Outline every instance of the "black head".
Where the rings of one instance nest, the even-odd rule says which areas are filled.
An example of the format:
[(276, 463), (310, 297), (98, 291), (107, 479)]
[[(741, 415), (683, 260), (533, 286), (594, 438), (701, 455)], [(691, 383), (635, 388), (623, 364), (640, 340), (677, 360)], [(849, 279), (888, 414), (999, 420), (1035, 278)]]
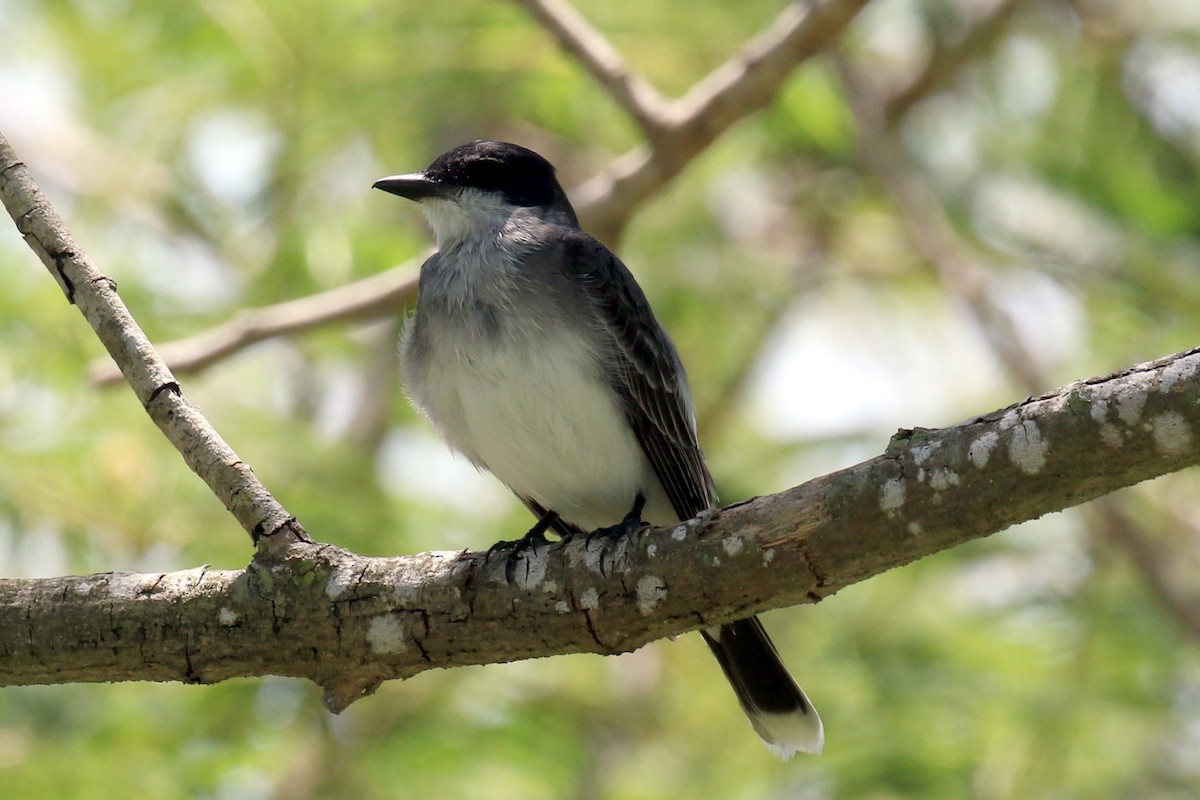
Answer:
[(500, 194), (509, 203), (520, 206), (571, 207), (557, 180), (554, 167), (545, 159), (533, 151), (515, 144), (495, 141), (479, 140), (462, 145), (439, 156), (424, 172), (381, 179), (374, 187), (415, 200), (439, 196), (445, 197), (465, 188)]
[(529, 149), (510, 143), (480, 140), (460, 146), (438, 157), (424, 173), (427, 177), (442, 184), (499, 193), (515, 206), (553, 206), (563, 192), (557, 181), (554, 168), (546, 159)]

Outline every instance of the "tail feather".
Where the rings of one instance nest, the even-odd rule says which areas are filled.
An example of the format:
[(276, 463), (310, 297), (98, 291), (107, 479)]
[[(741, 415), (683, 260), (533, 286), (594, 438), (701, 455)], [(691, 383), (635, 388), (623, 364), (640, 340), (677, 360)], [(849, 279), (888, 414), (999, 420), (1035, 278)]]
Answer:
[(823, 750), (824, 734), (820, 717), (802, 690), (790, 675), (757, 617), (751, 617), (701, 632), (720, 664), (753, 728), (774, 753), (784, 759), (790, 758), (798, 751), (816, 754)]

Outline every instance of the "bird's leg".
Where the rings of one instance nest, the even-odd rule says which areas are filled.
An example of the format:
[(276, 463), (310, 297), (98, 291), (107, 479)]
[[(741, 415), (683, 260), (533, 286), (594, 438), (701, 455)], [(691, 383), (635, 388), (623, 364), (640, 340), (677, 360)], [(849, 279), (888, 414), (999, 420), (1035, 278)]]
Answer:
[(505, 574), (507, 582), (511, 584), (514, 579), (516, 564), (526, 550), (532, 549), (536, 554), (537, 546), (550, 544), (545, 535), (546, 531), (558, 520), (559, 516), (556, 511), (550, 510), (544, 513), (533, 526), (519, 539), (511, 541), (500, 541), (489, 548), (485, 557), (485, 564), (497, 550), (512, 549), (505, 561)]
[(594, 538), (600, 538), (605, 540), (599, 564), (601, 572), (604, 573), (604, 559), (611, 547), (623, 538), (632, 534), (648, 524), (642, 518), (642, 514), (646, 501), (644, 494), (639, 491), (635, 497), (632, 508), (626, 515), (621, 522), (615, 525), (597, 529), (588, 534), (585, 544), (585, 550), (589, 549)]
[(641, 516), (645, 506), (646, 500), (643, 492), (638, 492), (635, 498), (631, 509), (619, 524), (597, 529), (588, 535), (588, 542), (597, 536), (613, 539), (635, 532), (646, 524)]
[(639, 491), (636, 495), (631, 509), (623, 519), (619, 526), (623, 529), (622, 533), (633, 533), (647, 524), (642, 518), (642, 514), (646, 503), (646, 499), (643, 493)]

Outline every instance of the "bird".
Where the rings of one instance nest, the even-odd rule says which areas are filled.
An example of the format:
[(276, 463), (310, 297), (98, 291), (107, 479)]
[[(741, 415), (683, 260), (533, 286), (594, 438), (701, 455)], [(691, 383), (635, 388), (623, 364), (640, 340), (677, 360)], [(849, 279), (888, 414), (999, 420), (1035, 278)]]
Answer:
[[(407, 397), (452, 449), (505, 484), (538, 519), (520, 541), (498, 543), (517, 551), (544, 542), (549, 529), (564, 537), (596, 531), (617, 537), (644, 524), (671, 526), (716, 506), (718, 496), (699, 443), (688, 380), (677, 351), (631, 272), (606, 246), (585, 233), (551, 163), (532, 150), (509, 142), (476, 140), (442, 153), (424, 171), (381, 177), (372, 187), (418, 203), (436, 240), (436, 250), (420, 267), (417, 305), (401, 336), (402, 379)], [(700, 630), (755, 731), (775, 754), (787, 760), (797, 752), (820, 753), (825, 740), (821, 717), (784, 665), (760, 621), (754, 616)]]

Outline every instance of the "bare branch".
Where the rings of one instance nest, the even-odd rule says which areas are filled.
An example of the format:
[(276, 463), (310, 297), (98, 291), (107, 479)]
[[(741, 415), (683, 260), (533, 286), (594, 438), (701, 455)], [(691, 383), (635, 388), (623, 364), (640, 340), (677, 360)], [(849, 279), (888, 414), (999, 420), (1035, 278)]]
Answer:
[(679, 139), (699, 141), (706, 145), (735, 123), (752, 112), (768, 106), (780, 87), (796, 66), (815, 54), (831, 48), (838, 42), (844, 29), (866, 4), (866, 0), (828, 0), (822, 3), (792, 2), (760, 33), (746, 44), (741, 51), (692, 87), (686, 94), (672, 105), (673, 132)]
[(920, 74), (886, 100), (883, 112), (884, 123), (889, 127), (894, 127), (917, 102), (941, 88), (957, 75), (960, 68), (968, 61), (992, 45), (1011, 19), (1022, 0), (1001, 0), (989, 14), (973, 26), (963, 38), (952, 44), (939, 40)]
[[(158, 349), (162, 357), (176, 373), (185, 374), (201, 371), (215, 362), (256, 343), (272, 338), (313, 329), (328, 324), (373, 320), (382, 317), (399, 315), (415, 302), (417, 290), (417, 265), (410, 262), (379, 274), (323, 292), (270, 306), (240, 311), (235, 317), (222, 324), (193, 336), (167, 343)], [(95, 362), (89, 367), (90, 379), (99, 386), (114, 383), (121, 379), (120, 372), (107, 362)]]
[(741, 356), (736, 359), (734, 369), (720, 380), (720, 389), (717, 395), (697, 409), (697, 425), (701, 432), (711, 432), (726, 424), (738, 398), (742, 395), (761, 362), (762, 354), (768, 341), (779, 332), (781, 326), (795, 308), (799, 299), (813, 293), (822, 283), (827, 265), (826, 254), (813, 244), (809, 252), (802, 254), (794, 268), (795, 277), (790, 291), (772, 298), (755, 312), (756, 329), (752, 338), (743, 348)]
[[(1195, 639), (1200, 640), (1200, 593), (1189, 589), (1171, 569), (1173, 555), (1149, 537), (1146, 531), (1132, 519), (1124, 505), (1114, 497), (1106, 497), (1094, 503), (1094, 513), (1089, 515), (1089, 529), (1097, 533), (1106, 541), (1123, 552), (1143, 576), (1147, 585), (1181, 626)], [(1189, 584), (1194, 585), (1194, 579)]]
[(187, 463), (205, 482), (253, 538), (294, 524), (290, 514), (279, 504), (194, 406), (184, 398), (178, 384), (116, 293), (115, 282), (100, 272), (79, 248), (6, 139), (0, 133), (0, 197), (26, 242), (62, 287), (68, 301), (77, 305), (128, 381), (143, 407)]
[(858, 151), (863, 162), (876, 175), (891, 198), (907, 237), (914, 249), (931, 267), (944, 288), (967, 309), (990, 348), (1015, 384), (1028, 392), (1037, 392), (1046, 385), (1035, 357), (1023, 346), (1010, 316), (993, 299), (987, 288), (987, 277), (971, 250), (963, 241), (928, 187), (906, 168), (897, 143), (884, 122), (884, 104), (869, 84), (850, 67), (842, 62), (841, 73), (851, 107), (854, 111), (861, 138)]
[(637, 147), (615, 160), (605, 171), (589, 180), (574, 192), (578, 207), (590, 230), (601, 240), (614, 244), (633, 211), (684, 169), (687, 164), (737, 121), (768, 105), (790, 72), (805, 60), (834, 46), (844, 30), (868, 0), (829, 0), (819, 3), (792, 2), (765, 30), (747, 44), (742, 51), (696, 84), (685, 96), (671, 104), (669, 111), (670, 126), (651, 142)]
[(437, 552), (399, 558), (363, 558), (333, 547), (271, 536), (246, 571), (195, 570), (157, 575), (107, 574), (72, 578), (0, 580), (0, 685), (119, 680), (175, 680), (207, 683), (238, 676), (277, 674), (310, 678), (325, 688), (328, 707), (338, 711), (388, 678), (404, 678), (430, 668), (480, 664), (579, 652), (612, 653), (634, 649), (654, 639), (776, 608), (817, 600), (898, 565), (1200, 461), (1200, 353), (1199, 349), (1110, 375), (1076, 383), (949, 429), (902, 431), (877, 458), (776, 494), (701, 515), (685, 524), (632, 535), (606, 550), (581, 538), (535, 551), (519, 562), (514, 583), (506, 582), (504, 559), (474, 552)]
[(656, 139), (667, 123), (667, 103), (657, 90), (629, 67), (615, 47), (572, 6), (559, 0), (517, 0), (558, 42), (561, 47), (578, 61), (609, 94), (620, 107), (635, 120), (649, 139)]

